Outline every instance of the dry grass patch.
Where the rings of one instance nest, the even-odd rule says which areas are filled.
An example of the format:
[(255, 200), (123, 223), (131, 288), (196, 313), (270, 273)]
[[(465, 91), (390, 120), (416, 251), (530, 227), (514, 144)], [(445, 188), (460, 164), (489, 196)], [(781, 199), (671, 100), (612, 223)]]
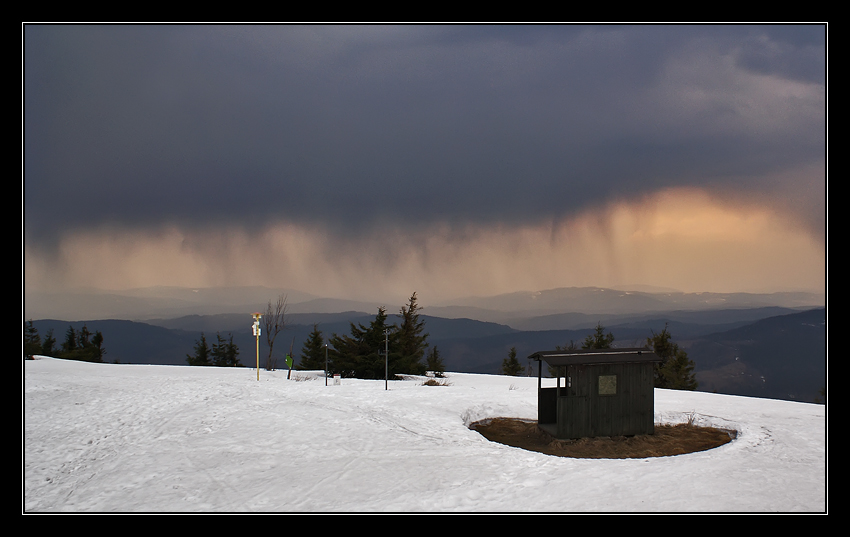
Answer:
[(670, 456), (702, 451), (720, 446), (729, 442), (734, 438), (735, 433), (723, 429), (695, 426), (691, 424), (667, 425), (656, 425), (654, 434), (633, 436), (585, 438), (574, 440), (558, 440), (538, 427), (536, 422), (509, 418), (497, 418), (474, 423), (470, 426), (489, 440), (524, 449), (556, 456), (579, 458), (640, 458)]
[(421, 384), (424, 386), (449, 386), (452, 384), (444, 379), (438, 379), (432, 378), (425, 381)]

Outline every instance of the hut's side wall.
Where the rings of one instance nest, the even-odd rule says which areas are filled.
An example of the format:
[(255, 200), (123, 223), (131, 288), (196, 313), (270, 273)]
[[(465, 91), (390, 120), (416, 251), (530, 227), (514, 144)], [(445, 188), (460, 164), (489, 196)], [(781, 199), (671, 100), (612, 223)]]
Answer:
[[(643, 434), (651, 434), (654, 430), (652, 379), (652, 367), (645, 364), (628, 363), (600, 365), (596, 367), (595, 376), (591, 383), (592, 396), (591, 411), (591, 421), (593, 436), (613, 436)], [(614, 393), (605, 393), (605, 389), (615, 382)]]

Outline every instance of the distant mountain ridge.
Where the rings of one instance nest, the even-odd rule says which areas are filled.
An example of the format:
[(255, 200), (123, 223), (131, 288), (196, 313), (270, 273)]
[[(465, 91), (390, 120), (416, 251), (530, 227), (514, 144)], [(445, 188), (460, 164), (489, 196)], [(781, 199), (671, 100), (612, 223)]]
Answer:
[(827, 375), (827, 362), (826, 309), (822, 308), (802, 312), (766, 318), (735, 328), (681, 342), (691, 357), (698, 357), (696, 371), (701, 390), (732, 394), (804, 401), (811, 401), (816, 398), (825, 399), (819, 391), (826, 389)]
[(753, 293), (700, 293), (632, 291), (595, 287), (569, 287), (530, 292), (517, 292), (487, 297), (473, 297), (455, 300), (450, 304), (430, 308), (432, 316), (470, 316), (467, 312), (477, 315), (487, 312), (504, 320), (507, 313), (514, 318), (538, 317), (547, 315), (576, 313), (585, 314), (630, 314), (679, 310), (702, 311), (712, 309), (747, 309), (764, 307), (811, 308), (825, 305), (825, 295), (803, 292), (788, 292), (761, 294)]
[[(602, 323), (615, 337), (615, 346), (642, 346), (653, 332), (659, 332), (667, 325), (675, 340), (696, 364), (696, 374), (702, 391), (814, 402), (826, 384), (826, 310), (822, 307), (800, 312), (778, 308), (761, 308), (750, 310), (713, 310), (701, 312), (670, 312), (622, 317), (620, 322)], [(205, 333), (210, 342), (218, 331), (224, 335), (232, 334), (239, 349), (241, 363), (249, 368), (256, 365), (255, 339), (251, 334), (250, 314), (194, 315), (140, 322), (117, 320), (66, 321), (45, 319), (33, 321), (42, 338), (50, 328), (59, 345), (69, 325), (78, 329), (85, 323), (91, 332), (99, 329), (104, 335), (108, 362), (184, 365), (201, 333)], [(593, 328), (522, 330), (503, 324), (465, 318), (453, 319), (422, 315), (430, 345), (438, 347), (448, 371), (497, 374), (502, 361), (511, 347), (516, 347), (518, 357), (523, 359), (534, 352), (581, 342)], [(277, 357), (292, 348), (296, 357), (315, 322), (327, 340), (333, 334), (348, 334), (352, 323), (369, 324), (376, 313), (351, 311), (336, 313), (292, 313), (287, 316), (289, 326), (279, 336), (275, 346)], [(260, 363), (265, 364), (265, 340), (261, 338)], [(397, 315), (390, 313), (388, 322), (397, 322)]]
[(269, 301), (274, 302), (279, 294), (287, 294), (289, 302), (302, 302), (318, 298), (292, 289), (276, 289), (257, 286), (210, 288), (161, 287), (108, 291), (86, 289), (64, 292), (25, 291), (24, 314), (27, 319), (43, 318), (62, 319), (71, 321), (109, 318), (142, 321), (154, 318), (170, 318), (188, 315), (210, 315), (228, 313), (250, 313), (264, 310)]
[[(142, 321), (191, 315), (209, 315), (263, 311), (269, 301), (274, 302), (281, 293), (286, 295), (290, 313), (336, 313), (350, 311), (375, 312), (378, 306), (386, 307), (388, 313), (396, 313), (406, 300), (400, 300), (398, 304), (378, 301), (361, 301), (319, 297), (291, 289), (248, 286), (244, 287), (202, 288), (156, 287), (113, 292), (86, 290), (75, 292), (53, 293), (25, 290), (24, 318), (77, 320), (110, 318)], [(517, 292), (487, 297), (470, 297), (447, 302), (431, 304), (426, 296), (418, 296), (423, 312), (435, 317), (471, 319), (512, 325), (520, 320), (551, 315), (617, 315), (672, 311), (700, 311), (722, 309), (749, 309), (765, 307), (810, 308), (825, 306), (825, 295), (816, 293), (695, 293), (634, 291), (589, 287), (568, 287), (539, 291)]]
[[(825, 295), (813, 293), (684, 293), (666, 290), (623, 290), (592, 287), (573, 287), (530, 292), (518, 292), (486, 297), (471, 297), (441, 304), (427, 304), (427, 297), (419, 297), (430, 345), (438, 347), (447, 369), (460, 372), (496, 374), (512, 346), (521, 359), (535, 352), (581, 342), (599, 322), (615, 336), (615, 346), (642, 346), (650, 335), (668, 326), (673, 337), (694, 361), (701, 390), (812, 402), (825, 386), (826, 352)], [(256, 366), (256, 339), (251, 335), (252, 312), (262, 311), (281, 294), (287, 295), (287, 329), (280, 334), (275, 346), (277, 357), (292, 348), (296, 358), (315, 323), (328, 341), (332, 334), (349, 334), (351, 323), (369, 325), (380, 307), (385, 307), (391, 323), (396, 322), (401, 304), (346, 300), (318, 297), (293, 290), (256, 287), (197, 289), (161, 287), (123, 291), (119, 293), (26, 293), (25, 319), (32, 319), (42, 337), (50, 328), (60, 345), (69, 324), (78, 329), (84, 324), (103, 333), (108, 362), (184, 365), (202, 332), (211, 342), (217, 333), (235, 338), (243, 366)], [(260, 362), (265, 364), (265, 340), (261, 339)], [(55, 315), (37, 315), (41, 310)]]

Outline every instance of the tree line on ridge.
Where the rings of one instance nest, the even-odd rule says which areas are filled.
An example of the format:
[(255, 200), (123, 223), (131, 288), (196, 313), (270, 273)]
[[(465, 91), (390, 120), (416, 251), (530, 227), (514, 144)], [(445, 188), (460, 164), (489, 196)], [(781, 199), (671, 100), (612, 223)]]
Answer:
[(30, 359), (35, 355), (41, 355), (66, 359), (102, 363), (106, 351), (103, 345), (104, 338), (100, 331), (90, 332), (85, 323), (79, 331), (70, 326), (66, 332), (64, 341), (57, 347), (57, 341), (53, 336), (53, 330), (48, 330), (43, 340), (34, 326), (32, 320), (28, 320), (24, 326), (24, 357)]
[[(437, 376), (443, 376), (445, 368), (438, 349), (429, 345), (424, 321), (420, 319), (420, 308), (415, 291), (399, 312), (400, 324), (389, 324), (385, 307), (379, 307), (376, 317), (367, 325), (350, 323), (350, 335), (334, 333), (327, 342), (316, 324), (301, 348), (300, 362), (296, 367), (290, 350), (286, 362), (289, 369), (326, 370), (329, 376), (369, 379), (394, 378), (400, 375), (425, 375), (427, 371)], [(60, 358), (102, 363), (106, 351), (103, 345), (104, 338), (100, 331), (90, 332), (85, 325), (77, 331), (70, 325), (63, 341), (58, 347), (51, 328), (42, 340), (31, 320), (24, 324), (24, 354), (26, 359), (38, 354)], [(693, 362), (675, 342), (666, 325), (662, 331), (647, 338), (646, 346), (662, 359), (655, 367), (654, 383), (657, 388), (693, 390), (697, 388)], [(238, 346), (234, 345), (232, 333), (227, 339), (217, 333), (215, 342), (210, 345), (203, 333), (194, 348), (194, 354), (186, 354), (186, 362), (193, 366), (241, 367)], [(270, 302), (266, 314), (266, 336), (269, 349), (268, 370), (276, 367), (271, 355), (274, 338), (285, 325), (285, 297), (280, 297), (275, 307)], [(580, 347), (573, 341), (554, 350), (565, 350), (610, 348), (615, 337), (600, 324), (582, 342)], [(499, 374), (521, 376), (525, 369), (516, 357), (516, 347), (512, 347), (499, 370)]]

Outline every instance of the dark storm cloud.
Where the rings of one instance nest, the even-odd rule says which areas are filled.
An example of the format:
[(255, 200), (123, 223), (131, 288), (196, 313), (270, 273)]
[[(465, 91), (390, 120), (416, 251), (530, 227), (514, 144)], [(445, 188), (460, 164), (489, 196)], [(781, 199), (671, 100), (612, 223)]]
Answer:
[[(415, 225), (437, 221), (526, 221), (561, 217), (578, 208), (671, 186), (747, 181), (741, 188), (770, 189), (761, 179), (775, 171), (823, 161), (825, 111), (817, 96), (825, 81), (825, 32), (823, 27), (673, 26), (340, 26), (33, 26), (24, 27), (24, 200), (26, 234), (34, 241), (84, 227), (231, 224), (252, 226), (279, 219), (353, 231), (373, 225)], [(797, 85), (775, 103), (755, 100), (776, 94), (762, 86), (785, 83)], [(815, 85), (815, 98), (793, 93)], [(744, 83), (737, 77), (749, 74), (768, 77)]]

